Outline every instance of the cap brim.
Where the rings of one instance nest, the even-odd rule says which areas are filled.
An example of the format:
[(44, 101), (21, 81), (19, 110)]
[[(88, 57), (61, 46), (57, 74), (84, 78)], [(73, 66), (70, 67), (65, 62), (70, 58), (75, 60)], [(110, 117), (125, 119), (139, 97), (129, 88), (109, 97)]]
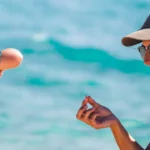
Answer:
[(125, 46), (132, 46), (140, 43), (144, 40), (150, 40), (150, 28), (148, 29), (142, 29), (132, 33), (122, 38), (122, 44)]

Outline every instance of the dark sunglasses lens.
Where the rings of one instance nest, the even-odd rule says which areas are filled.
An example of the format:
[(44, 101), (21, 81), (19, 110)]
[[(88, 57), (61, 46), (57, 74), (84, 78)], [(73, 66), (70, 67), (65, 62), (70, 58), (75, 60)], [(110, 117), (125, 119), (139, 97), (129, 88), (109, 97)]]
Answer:
[(139, 52), (143, 60), (144, 60), (145, 56), (145, 52), (146, 52), (144, 47), (143, 46), (139, 46), (141, 47), (138, 47)]
[(145, 47), (141, 46), (139, 47), (138, 48), (139, 52), (145, 51)]

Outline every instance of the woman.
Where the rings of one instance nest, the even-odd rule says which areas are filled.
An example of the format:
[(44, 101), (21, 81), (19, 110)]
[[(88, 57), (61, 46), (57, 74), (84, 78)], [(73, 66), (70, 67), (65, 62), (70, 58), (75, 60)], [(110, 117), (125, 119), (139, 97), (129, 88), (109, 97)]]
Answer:
[[(108, 108), (99, 104), (95, 101), (89, 96), (87, 96), (82, 103), (82, 105), (78, 112), (77, 113), (76, 118), (84, 122), (92, 127), (96, 129), (107, 128), (105, 127), (110, 127), (111, 130), (118, 145), (120, 149), (121, 150), (144, 150), (128, 133), (119, 120)], [(126, 36), (122, 39), (122, 44), (125, 46), (131, 46), (141, 43), (143, 44), (137, 48), (145, 64), (150, 66), (150, 14), (148, 17), (141, 28), (141, 29)], [(87, 106), (88, 102), (91, 106), (92, 104), (92, 108), (90, 109), (87, 108)], [(146, 149), (149, 150), (150, 150), (150, 144), (149, 144)]]
[(5, 49), (1, 51), (0, 52), (0, 77), (1, 77), (4, 71), (10, 69), (18, 67), (21, 63), (23, 59), (23, 55), (17, 50), (12, 48), (7, 48), (9, 49)]

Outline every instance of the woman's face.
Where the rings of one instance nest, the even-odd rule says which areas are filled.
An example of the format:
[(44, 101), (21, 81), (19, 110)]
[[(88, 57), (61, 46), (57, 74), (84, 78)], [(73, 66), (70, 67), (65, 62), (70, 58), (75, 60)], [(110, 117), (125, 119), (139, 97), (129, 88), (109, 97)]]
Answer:
[(138, 47), (139, 53), (140, 51), (141, 56), (144, 61), (144, 64), (150, 66), (150, 40), (147, 40), (142, 42), (142, 46)]

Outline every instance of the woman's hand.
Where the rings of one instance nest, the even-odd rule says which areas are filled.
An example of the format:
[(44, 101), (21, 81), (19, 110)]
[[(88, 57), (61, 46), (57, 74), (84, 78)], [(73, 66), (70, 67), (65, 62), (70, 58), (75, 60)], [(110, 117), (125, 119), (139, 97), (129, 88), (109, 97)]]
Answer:
[[(118, 120), (112, 112), (106, 107), (99, 104), (95, 101), (89, 96), (87, 96), (82, 103), (82, 105), (80, 109), (78, 111), (76, 116), (80, 121), (84, 122), (94, 128), (97, 129), (105, 128), (110, 127)], [(89, 104), (93, 107), (89, 109), (88, 108), (87, 103), (88, 105)]]

